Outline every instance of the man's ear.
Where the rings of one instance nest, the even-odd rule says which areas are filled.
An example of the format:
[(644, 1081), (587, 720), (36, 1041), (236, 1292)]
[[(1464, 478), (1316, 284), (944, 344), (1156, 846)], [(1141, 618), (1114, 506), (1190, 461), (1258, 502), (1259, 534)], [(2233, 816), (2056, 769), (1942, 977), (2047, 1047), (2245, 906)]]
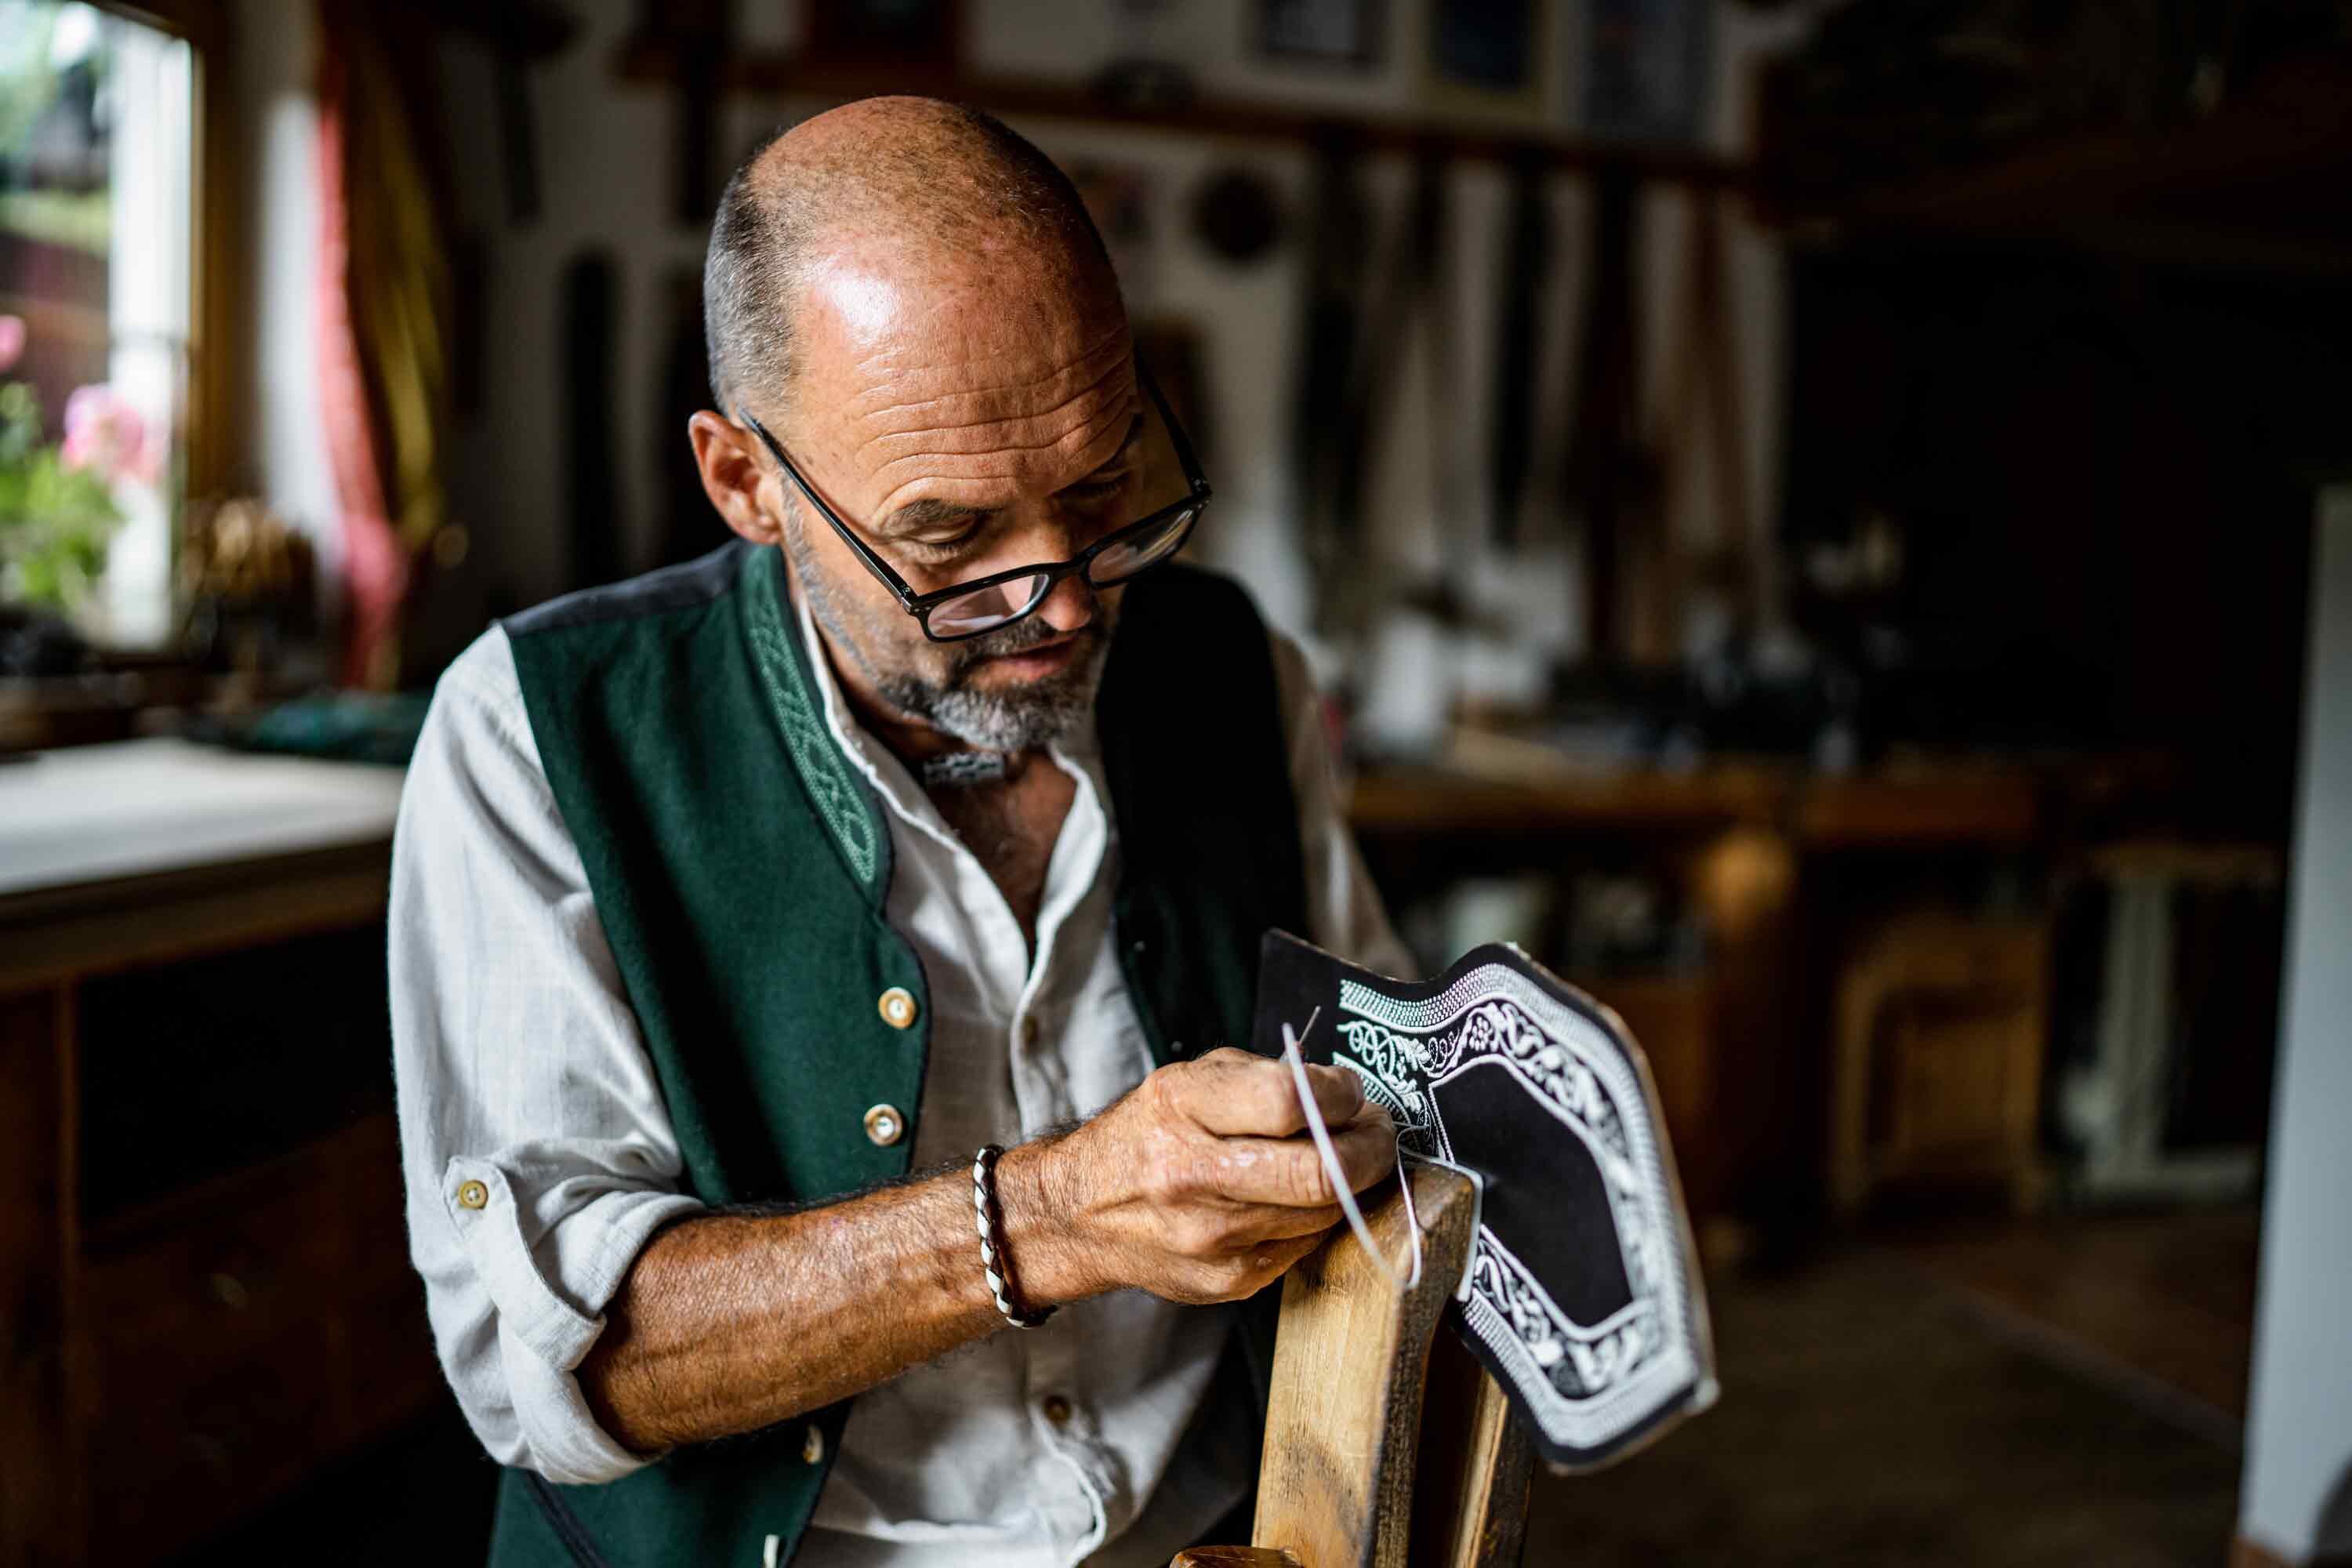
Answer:
[(710, 410), (701, 410), (689, 417), (689, 437), (705, 492), (716, 510), (736, 533), (755, 544), (774, 545), (782, 538), (776, 510), (765, 504), (767, 487), (774, 481), (757, 458), (757, 437)]

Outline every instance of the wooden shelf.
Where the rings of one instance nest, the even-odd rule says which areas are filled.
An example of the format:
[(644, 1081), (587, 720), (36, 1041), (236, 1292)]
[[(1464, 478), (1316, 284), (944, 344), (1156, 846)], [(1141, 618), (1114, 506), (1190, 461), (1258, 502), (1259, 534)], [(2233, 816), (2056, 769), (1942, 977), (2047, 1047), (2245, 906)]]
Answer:
[(2091, 129), (2037, 140), (1979, 163), (1843, 188), (1811, 188), (1780, 176), (1768, 151), (1755, 187), (1768, 215), (1783, 223), (1859, 228), (1909, 228), (2017, 239), (2050, 239), (2151, 258), (2332, 268), (2352, 263), (2352, 206), (2342, 196), (2352, 179), (2352, 59), (2318, 58), (2274, 68), (2247, 84), (2211, 116), (2165, 127)]
[[(1740, 188), (1749, 181), (1747, 165), (1708, 153), (1640, 146), (1430, 118), (1377, 117), (1346, 110), (1202, 96), (1180, 102), (1139, 104), (1110, 100), (1082, 82), (1024, 77), (982, 77), (924, 67), (878, 64), (814, 65), (787, 54), (732, 51), (720, 66), (721, 85), (727, 91), (846, 100), (882, 93), (916, 93), (968, 102), (1005, 116), (1264, 142), (1317, 144), (1336, 142), (1371, 151), (1436, 153), (1456, 159), (1543, 163), (1562, 171), (1613, 171), (1641, 179), (1706, 188)], [(670, 40), (642, 37), (621, 47), (615, 67), (622, 80), (645, 85), (676, 84), (683, 79), (681, 62)]]
[(2042, 822), (2042, 781), (2023, 767), (1956, 763), (1893, 767), (1853, 775), (1822, 775), (1782, 763), (1730, 760), (1688, 772), (1638, 770), (1586, 775), (1564, 772), (1557, 779), (1502, 781), (1424, 770), (1384, 770), (1358, 779), (1349, 805), (1349, 817), (1360, 835), (1386, 839), (1505, 837), (1637, 832), (1682, 835), (1754, 826), (1785, 833), (1801, 848), (1819, 851), (1969, 847), (2017, 850), (2033, 844)]
[(1769, 766), (1731, 764), (1680, 773), (1637, 770), (1536, 781), (1479, 779), (1430, 770), (1394, 770), (1369, 773), (1357, 780), (1349, 808), (1356, 830), (1370, 837), (1493, 836), (1517, 837), (1536, 834), (1631, 829), (1706, 831), (1742, 823), (1770, 825), (1781, 815), (1787, 793), (1785, 777)]

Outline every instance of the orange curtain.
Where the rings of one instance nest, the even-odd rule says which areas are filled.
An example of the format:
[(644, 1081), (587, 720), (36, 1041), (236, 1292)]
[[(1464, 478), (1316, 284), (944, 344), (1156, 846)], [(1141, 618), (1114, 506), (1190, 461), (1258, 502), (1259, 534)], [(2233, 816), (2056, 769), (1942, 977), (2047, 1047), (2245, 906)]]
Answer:
[(398, 683), (399, 631), (418, 561), (444, 523), (442, 422), (449, 372), (450, 280), (442, 220), (444, 186), (426, 151), (426, 66), (396, 51), (379, 8), (347, 0), (316, 0), (320, 26), (318, 175), (320, 234), (316, 295), (324, 423), (340, 508), (346, 605), (343, 676), (348, 684), (383, 689)]

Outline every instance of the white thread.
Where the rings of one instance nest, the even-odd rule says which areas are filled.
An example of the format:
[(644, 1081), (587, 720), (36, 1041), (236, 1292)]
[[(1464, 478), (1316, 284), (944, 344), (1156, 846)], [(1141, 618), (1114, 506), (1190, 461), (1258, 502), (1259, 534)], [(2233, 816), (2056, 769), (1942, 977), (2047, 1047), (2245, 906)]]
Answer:
[(1483, 1225), (1483, 1196), (1486, 1179), (1481, 1173), (1450, 1160), (1404, 1148), (1400, 1131), (1398, 1146), (1400, 1163), (1408, 1159), (1447, 1168), (1467, 1178), (1473, 1185), (1472, 1245), (1465, 1251), (1461, 1281), (1454, 1293), (1455, 1300), (1466, 1303), (1471, 1299), (1478, 1247), (1478, 1239)]
[[(1412, 1254), (1410, 1276), (1401, 1278), (1381, 1249), (1359, 1207), (1306, 1076), (1298, 1036), (1286, 1023), (1284, 1026), (1285, 1055), (1307, 1127), (1342, 1212), (1360, 1245), (1392, 1285), (1408, 1291), (1417, 1287), (1422, 1275), (1423, 1260), (1421, 1237), (1409, 1179), (1400, 1171)], [(1310, 1032), (1320, 1013), (1319, 1005), (1311, 1012), (1305, 1029)]]

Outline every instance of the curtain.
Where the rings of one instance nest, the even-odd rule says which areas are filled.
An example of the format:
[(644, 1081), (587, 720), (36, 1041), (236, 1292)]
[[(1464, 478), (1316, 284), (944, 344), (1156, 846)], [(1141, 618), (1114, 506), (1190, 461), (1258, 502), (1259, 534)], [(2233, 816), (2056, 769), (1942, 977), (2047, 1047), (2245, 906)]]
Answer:
[(426, 151), (430, 98), (426, 61), (394, 42), (399, 35), (430, 29), (385, 28), (383, 11), (348, 0), (316, 0), (320, 26), (318, 177), (320, 228), (315, 299), (321, 383), (321, 410), (341, 517), (346, 605), (342, 674), (347, 684), (382, 689), (398, 684), (401, 626), (419, 560), (445, 522), (441, 427), (448, 380), (451, 291), (443, 214), (446, 185)]

